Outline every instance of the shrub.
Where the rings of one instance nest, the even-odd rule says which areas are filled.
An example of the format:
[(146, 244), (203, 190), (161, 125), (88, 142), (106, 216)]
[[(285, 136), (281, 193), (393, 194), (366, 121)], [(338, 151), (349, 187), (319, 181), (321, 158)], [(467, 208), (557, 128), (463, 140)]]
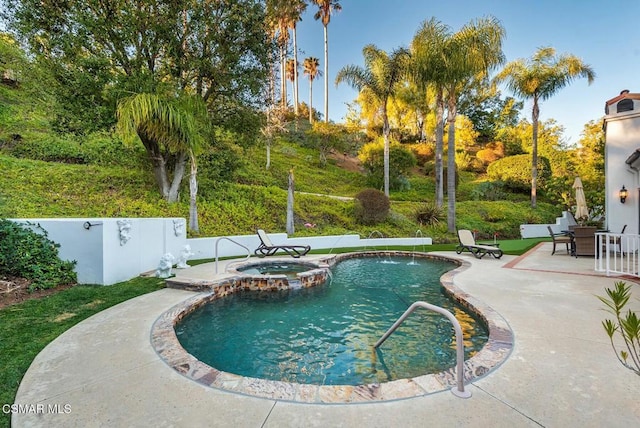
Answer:
[(389, 198), (381, 191), (374, 189), (364, 189), (355, 196), (355, 217), (358, 222), (365, 225), (372, 225), (384, 221), (388, 215), (390, 206)]
[[(614, 320), (606, 319), (601, 323), (610, 339), (611, 345), (619, 361), (622, 365), (636, 374), (640, 376), (640, 319), (636, 313), (629, 309), (625, 315), (623, 312), (630, 299), (630, 286), (623, 281), (615, 282), (615, 289), (604, 288), (608, 297), (597, 296), (607, 307), (607, 311), (614, 316)], [(624, 343), (624, 349), (618, 351), (614, 342), (614, 337), (618, 333)]]
[(476, 200), (482, 200), (493, 201), (504, 200), (508, 199), (508, 193), (505, 191), (503, 182), (494, 182), (488, 181), (481, 183), (472, 190), (471, 195), (471, 199)]
[(419, 165), (423, 165), (427, 162), (434, 159), (435, 155), (435, 144), (431, 142), (422, 142), (408, 145), (412, 152), (416, 158)]
[(441, 207), (439, 207), (434, 203), (424, 203), (417, 208), (415, 212), (415, 218), (418, 223), (422, 226), (427, 225), (437, 225), (443, 217), (443, 212)]
[(74, 269), (76, 262), (61, 261), (58, 255), (59, 245), (48, 239), (46, 231), (40, 227), (41, 233), (37, 233), (24, 226), (5, 219), (0, 219), (0, 273), (25, 278), (32, 280), (31, 289), (41, 288), (39, 289), (51, 288), (61, 284), (76, 282), (77, 278)]
[(484, 149), (479, 150), (475, 156), (486, 165), (490, 164), (501, 158), (503, 158), (505, 154), (504, 145), (500, 142), (493, 142), (487, 144)]
[[(362, 163), (368, 174), (368, 179), (369, 183), (372, 187), (381, 188), (384, 182), (384, 143), (382, 137), (375, 142), (369, 143), (363, 146), (358, 155), (358, 157)], [(416, 158), (410, 150), (396, 142), (392, 142), (390, 146), (389, 155), (389, 183), (391, 189), (400, 189), (403, 184), (403, 179), (416, 164)]]
[[(496, 161), (489, 165), (487, 172), (488, 177), (494, 181), (503, 181), (507, 187), (516, 190), (525, 190), (530, 189), (531, 183), (531, 156), (527, 154), (523, 155), (510, 156)], [(551, 176), (551, 169), (549, 161), (546, 157), (538, 156), (538, 187), (543, 188), (545, 183)]]

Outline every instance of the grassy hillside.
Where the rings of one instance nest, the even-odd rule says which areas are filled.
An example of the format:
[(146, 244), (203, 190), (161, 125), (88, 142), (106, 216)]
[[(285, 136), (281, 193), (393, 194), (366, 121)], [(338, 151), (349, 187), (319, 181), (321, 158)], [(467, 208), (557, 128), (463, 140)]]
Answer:
[[(45, 110), (35, 102), (21, 100), (14, 89), (0, 88), (0, 217), (137, 217), (188, 216), (188, 188), (184, 180), (180, 203), (168, 204), (161, 199), (142, 146), (127, 146), (110, 134), (95, 134), (83, 137), (58, 135), (49, 130)], [(366, 177), (354, 167), (353, 159), (339, 154), (321, 168), (317, 151), (289, 141), (281, 141), (272, 148), (270, 169), (266, 170), (266, 149), (261, 143), (246, 149), (235, 148), (233, 153), (240, 165), (232, 176), (221, 179), (221, 164), (214, 153), (203, 156), (199, 166), (199, 197), (198, 204), (201, 236), (212, 236), (253, 233), (258, 226), (272, 232), (284, 232), (286, 217), (286, 189), (289, 170), (294, 170), (296, 191), (316, 194), (352, 197), (367, 186)], [(414, 236), (417, 230), (442, 242), (452, 241), (455, 237), (446, 233), (446, 216), (442, 216), (439, 224), (428, 226), (418, 224), (415, 219), (416, 209), (425, 202), (432, 201), (434, 193), (433, 180), (416, 172), (409, 180), (411, 188), (391, 193), (392, 213), (384, 223), (365, 227), (355, 222), (353, 202), (300, 193), (295, 198), (296, 235), (323, 235), (349, 232), (367, 236), (376, 229), (386, 236)], [(560, 214), (554, 207), (543, 203), (533, 212), (526, 201), (481, 201), (473, 192), (483, 178), (462, 172), (457, 207), (457, 227), (478, 230), (484, 236), (518, 237), (520, 223), (550, 221)], [(303, 226), (306, 222), (318, 225), (311, 230)]]

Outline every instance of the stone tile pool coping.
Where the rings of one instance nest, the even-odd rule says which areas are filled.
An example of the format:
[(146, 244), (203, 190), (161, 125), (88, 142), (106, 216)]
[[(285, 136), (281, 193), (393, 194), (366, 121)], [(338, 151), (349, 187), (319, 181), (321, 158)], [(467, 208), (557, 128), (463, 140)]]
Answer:
[[(203, 363), (187, 352), (178, 341), (174, 327), (185, 315), (208, 302), (237, 291), (240, 282), (237, 276), (208, 281), (204, 280), (192, 281), (168, 280), (166, 286), (200, 292), (199, 294), (176, 305), (161, 315), (155, 322), (151, 331), (151, 344), (161, 359), (180, 374), (202, 385), (231, 392), (257, 397), (310, 404), (337, 404), (360, 403), (395, 400), (424, 396), (456, 387), (455, 366), (441, 372), (387, 382), (362, 385), (310, 385), (246, 377), (222, 371)], [(320, 259), (318, 266), (330, 266), (348, 258), (372, 256), (413, 256), (455, 262), (458, 267), (444, 274), (440, 279), (445, 292), (458, 303), (479, 317), (487, 326), (489, 333), (488, 340), (482, 349), (464, 363), (464, 380), (465, 384), (485, 376), (498, 367), (507, 359), (513, 348), (513, 332), (505, 320), (492, 308), (455, 286), (453, 282), (453, 276), (471, 267), (469, 262), (453, 257), (447, 257), (423, 253), (414, 253), (393, 251), (338, 254)], [(314, 263), (304, 260), (305, 264)]]

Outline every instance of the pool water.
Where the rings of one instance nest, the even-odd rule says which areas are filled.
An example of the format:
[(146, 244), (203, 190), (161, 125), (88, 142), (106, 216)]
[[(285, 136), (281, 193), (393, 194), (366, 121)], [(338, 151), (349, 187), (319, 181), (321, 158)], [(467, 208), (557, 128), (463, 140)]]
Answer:
[(373, 345), (413, 301), (421, 300), (446, 308), (456, 315), (464, 330), (466, 359), (481, 348), (487, 340), (486, 327), (464, 311), (443, 294), (439, 280), (440, 276), (457, 266), (446, 261), (405, 257), (384, 258), (370, 257), (343, 260), (332, 268), (333, 281), (316, 287), (278, 292), (241, 292), (212, 302), (187, 315), (175, 328), (178, 338), (184, 348), (198, 359), (217, 369), (244, 376), (316, 385), (355, 385), (383, 382), (442, 371), (455, 365), (455, 335), (452, 325), (444, 316), (428, 311), (417, 311), (376, 351)]
[(296, 279), (298, 273), (306, 272), (313, 269), (315, 267), (298, 263), (288, 263), (279, 262), (260, 265), (255, 265), (243, 268), (239, 268), (238, 271), (252, 275), (284, 275), (289, 279)]

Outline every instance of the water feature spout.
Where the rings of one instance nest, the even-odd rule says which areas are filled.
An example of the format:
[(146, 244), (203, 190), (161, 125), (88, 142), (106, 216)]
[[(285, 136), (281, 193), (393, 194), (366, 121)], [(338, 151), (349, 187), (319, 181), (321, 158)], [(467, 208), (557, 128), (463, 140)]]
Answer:
[(349, 231), (340, 236), (338, 238), (333, 244), (328, 254), (332, 254), (333, 249), (335, 249), (339, 241), (343, 238), (349, 234), (350, 234), (354, 233), (359, 235), (358, 232), (354, 231)]
[[(412, 253), (412, 261), (407, 264), (409, 265), (415, 265), (419, 264), (415, 262), (416, 243), (414, 242)], [(419, 229), (418, 229), (415, 234), (416, 239), (417, 238), (419, 234), (423, 241), (423, 239), (422, 231)], [(424, 241), (423, 243), (423, 253), (424, 251)]]

